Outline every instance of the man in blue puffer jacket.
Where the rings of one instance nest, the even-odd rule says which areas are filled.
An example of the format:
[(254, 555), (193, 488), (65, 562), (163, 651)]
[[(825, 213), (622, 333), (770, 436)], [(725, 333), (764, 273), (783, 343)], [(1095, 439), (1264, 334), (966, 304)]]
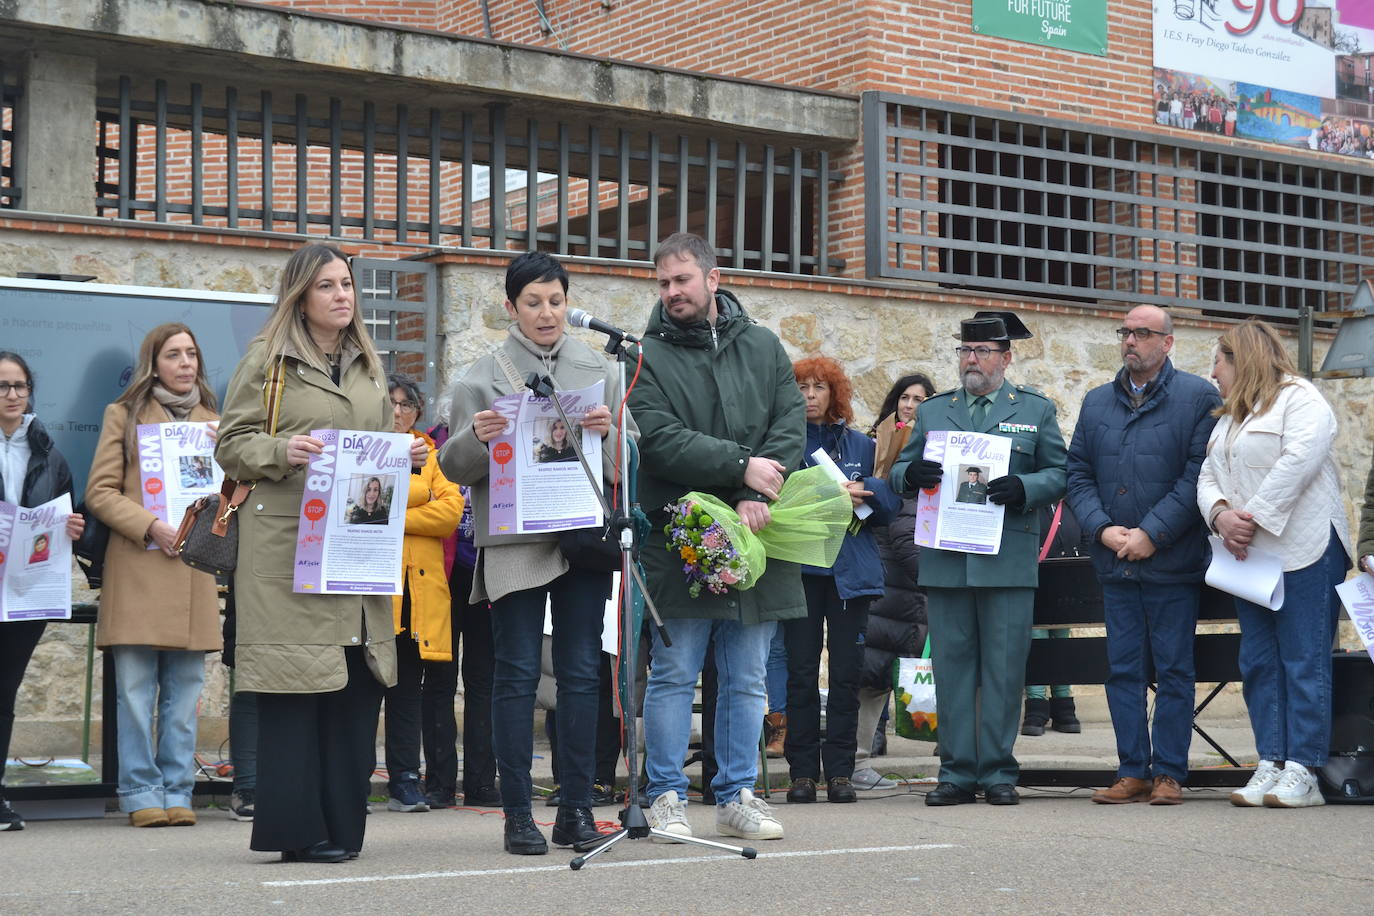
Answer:
[[(822, 768), (827, 781), (827, 801), (838, 803), (853, 802), (857, 797), (851, 782), (855, 761), (864, 633), (869, 603), (884, 591), (884, 570), (871, 527), (890, 524), (901, 502), (886, 481), (874, 475), (875, 443), (846, 424), (853, 419), (850, 402), (851, 386), (838, 361), (817, 355), (794, 363), (793, 370), (806, 403), (806, 467), (819, 463), (812, 457), (817, 450), (825, 452), (844, 474), (856, 513), (832, 568), (801, 567), (808, 616), (782, 621), (788, 664), (788, 729), (784, 744), (792, 785), (787, 795), (789, 803), (814, 803)], [(820, 735), (819, 666), (822, 645), (827, 646), (829, 683), (824, 742)], [(857, 517), (860, 505), (872, 510), (864, 520)]]
[[(1196, 506), (1196, 483), (1221, 396), (1204, 378), (1175, 369), (1168, 357), (1173, 341), (1171, 317), (1157, 306), (1141, 306), (1131, 310), (1118, 330), (1124, 365), (1112, 382), (1091, 390), (1084, 399), (1068, 455), (1067, 501), (1091, 545), (1094, 567), (1103, 588), (1109, 664), (1106, 692), (1120, 758), (1116, 784), (1093, 795), (1094, 803), (1114, 804), (1147, 801), (1168, 806), (1183, 801), (1179, 784), (1186, 779), (1195, 689), (1193, 647), (1201, 585), (1209, 559), (1204, 527)], [(1147, 715), (1148, 659), (1152, 657), (1157, 681), (1153, 742)]]

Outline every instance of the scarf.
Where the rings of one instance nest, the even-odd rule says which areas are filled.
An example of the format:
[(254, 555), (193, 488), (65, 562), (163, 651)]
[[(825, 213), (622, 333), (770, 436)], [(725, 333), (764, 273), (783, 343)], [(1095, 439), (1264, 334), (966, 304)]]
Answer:
[(173, 393), (158, 383), (154, 383), (151, 390), (152, 395), (171, 415), (175, 420), (185, 420), (193, 409), (201, 403), (201, 397), (198, 385), (193, 387), (186, 394), (180, 395)]

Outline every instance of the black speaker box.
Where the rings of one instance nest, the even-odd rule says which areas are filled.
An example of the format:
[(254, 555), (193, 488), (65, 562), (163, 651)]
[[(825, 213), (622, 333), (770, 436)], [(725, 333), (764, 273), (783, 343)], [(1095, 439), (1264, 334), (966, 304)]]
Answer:
[(1333, 653), (1331, 757), (1317, 772), (1323, 794), (1329, 803), (1355, 803), (1374, 804), (1374, 663), (1365, 651)]

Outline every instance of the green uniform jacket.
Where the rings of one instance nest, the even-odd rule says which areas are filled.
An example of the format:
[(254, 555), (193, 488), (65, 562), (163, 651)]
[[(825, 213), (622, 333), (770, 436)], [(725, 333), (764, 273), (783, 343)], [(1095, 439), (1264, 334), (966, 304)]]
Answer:
[(392, 602), (389, 595), (297, 594), (293, 592), (296, 539), (306, 474), (286, 462), (288, 438), (319, 428), (391, 432), (393, 424), (385, 383), (369, 376), (363, 359), (355, 347), (344, 350), (340, 384), (290, 351), (286, 354), (276, 436), (268, 435), (264, 385), (271, 371), (263, 342), (255, 340), (237, 368), (227, 390), (215, 458), (230, 478), (257, 481), (254, 489), (239, 511), (239, 551), (234, 583), (237, 612), (236, 688), (267, 693), (317, 693), (341, 690), (349, 680), (343, 648), (366, 646), (369, 668), (384, 686), (396, 684), (396, 659)]
[(667, 551), (662, 529), (668, 518), (664, 508), (692, 490), (710, 493), (732, 506), (742, 499), (767, 500), (743, 484), (747, 461), (754, 456), (774, 458), (791, 471), (800, 466), (805, 446), (805, 405), (791, 370), (791, 362), (775, 334), (750, 320), (732, 294), (721, 290), (715, 299), (720, 318), (715, 327), (680, 328), (664, 316), (661, 303), (656, 305), (643, 337), (644, 366), (628, 402), (639, 427), (642, 462), (638, 480), (638, 499), (653, 524), (641, 555), (653, 599), (663, 617), (737, 619), (747, 624), (806, 616), (806, 607), (797, 564), (769, 559), (765, 574), (753, 588), (717, 596), (705, 591), (696, 599), (690, 597), (679, 557)]
[(1006, 507), (1000, 551), (995, 555), (979, 555), (935, 549), (922, 550), (918, 584), (928, 587), (1035, 587), (1038, 583), (1039, 522), (1035, 510), (1062, 498), (1066, 490), (1066, 450), (1053, 402), (1033, 389), (1003, 382), (979, 427), (972, 423), (969, 413), (969, 399), (962, 388), (940, 393), (920, 405), (912, 437), (892, 467), (890, 479), (900, 488), (909, 464), (923, 455), (928, 431), (957, 430), (1008, 436), (1013, 439), (1009, 475), (1020, 477), (1027, 493), (1024, 507)]

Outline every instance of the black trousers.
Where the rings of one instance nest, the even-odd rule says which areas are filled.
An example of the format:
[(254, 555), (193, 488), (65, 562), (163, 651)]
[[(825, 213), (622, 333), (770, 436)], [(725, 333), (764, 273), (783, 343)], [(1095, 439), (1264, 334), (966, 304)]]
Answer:
[(4, 762), (8, 757), (14, 722), (17, 696), (28, 663), (45, 630), (46, 620), (33, 620), (0, 624), (0, 784), (3, 783)]
[(376, 763), (375, 738), (383, 688), (367, 667), (363, 647), (344, 648), (349, 681), (341, 691), (311, 694), (258, 694), (259, 723), (258, 772), (255, 813), (250, 848), (261, 851), (301, 850), (325, 839), (347, 850), (362, 850), (370, 777)]
[[(614, 785), (617, 765), (621, 752), (621, 733), (620, 720), (615, 714), (614, 684), (615, 680), (615, 657), (603, 653), (601, 667), (597, 713), (594, 782), (609, 787)], [(545, 730), (552, 748), (558, 747), (556, 717), (553, 711), (547, 711), (545, 717)], [(558, 784), (560, 775), (557, 754), (551, 760), (554, 783)]]
[[(788, 659), (787, 730), (784, 751), (792, 778), (821, 779), (823, 766), (825, 778), (852, 777), (855, 756), (859, 689), (863, 652), (861, 637), (865, 630), (870, 597), (840, 599), (832, 575), (802, 575), (808, 613), (806, 617), (782, 622)], [(820, 733), (819, 664), (823, 645), (828, 651), (829, 688), (826, 709), (827, 726), (823, 742)]]
[(455, 561), (450, 575), (452, 652), (453, 662), (422, 662), (421, 705), (421, 729), (427, 791), (458, 792), (458, 729), (454, 707), (461, 661), (461, 674), (464, 688), (462, 792), (467, 793), (496, 785), (496, 763), (492, 740), (491, 700), (494, 670), (494, 655), (489, 604), (468, 604), (474, 570)]
[(422, 665), (417, 642), (410, 633), (411, 598), (407, 584), (403, 592), (402, 613), (402, 632), (396, 635), (397, 663), (397, 684), (384, 690), (385, 724), (385, 763), (389, 778), (389, 786), (394, 790), (398, 778), (405, 773), (419, 773), (422, 732)]

